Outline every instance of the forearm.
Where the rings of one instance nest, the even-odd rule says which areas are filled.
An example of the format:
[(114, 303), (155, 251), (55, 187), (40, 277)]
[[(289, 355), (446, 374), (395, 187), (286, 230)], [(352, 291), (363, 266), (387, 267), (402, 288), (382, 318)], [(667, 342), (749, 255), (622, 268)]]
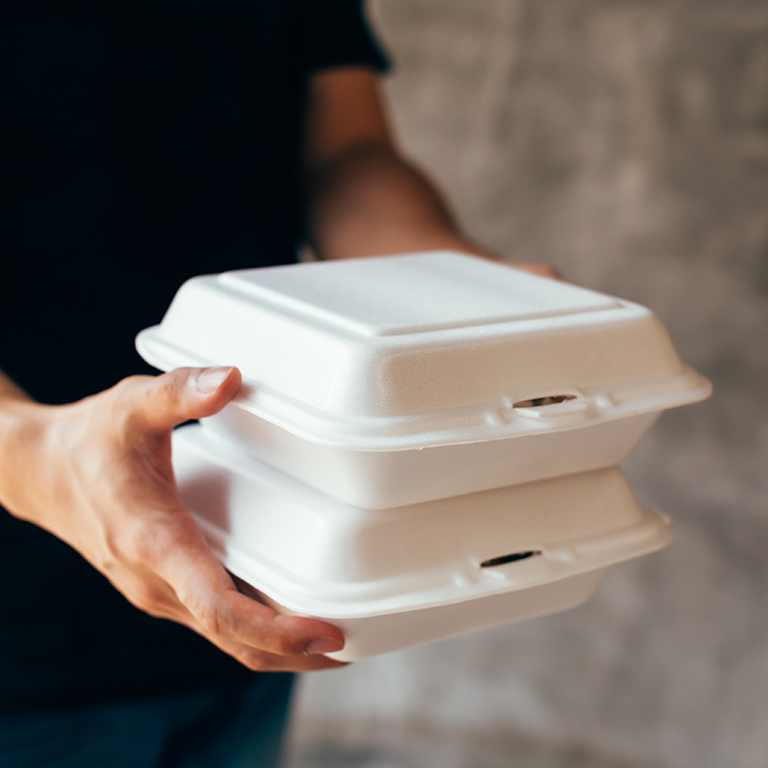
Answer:
[(351, 147), (330, 160), (315, 172), (310, 180), (310, 201), (308, 213), (308, 230), (310, 242), (320, 258), (334, 259), (439, 249), (451, 249), (479, 253), (481, 249), (467, 240), (460, 232), (447, 206), (434, 187), (421, 173), (401, 158), (386, 144), (372, 142)]
[(9, 377), (0, 370), (0, 504), (9, 511), (20, 516), (29, 517), (20, 513), (24, 505), (20, 503), (21, 492), (25, 484), (35, 487), (30, 477), (34, 462), (27, 461), (24, 457), (30, 453), (29, 448), (36, 440), (39, 434), (39, 417), (47, 408), (36, 403)]
[[(502, 258), (469, 239), (461, 232), (442, 197), (430, 181), (396, 152), (374, 73), (364, 68), (340, 69), (318, 73), (310, 86), (304, 160), (308, 188), (307, 233), (309, 241), (320, 259), (338, 259), (444, 249), (456, 250), (494, 259)], [(558, 276), (550, 266), (512, 262), (516, 267), (550, 277)]]

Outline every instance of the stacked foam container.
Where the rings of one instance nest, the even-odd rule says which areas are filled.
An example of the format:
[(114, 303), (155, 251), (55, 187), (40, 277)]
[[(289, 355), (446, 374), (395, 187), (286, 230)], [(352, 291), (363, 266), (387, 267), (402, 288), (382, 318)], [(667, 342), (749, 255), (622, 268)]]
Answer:
[(414, 644), (573, 607), (588, 599), (612, 564), (660, 549), (671, 540), (671, 525), (663, 513), (641, 510), (617, 465), (665, 409), (707, 398), (711, 385), (680, 361), (661, 322), (645, 308), (626, 301), (461, 254), (433, 253), (265, 268), (191, 279), (181, 288), (160, 325), (141, 332), (136, 343), (141, 354), (156, 367), (237, 365), (245, 380), (240, 394), (219, 414), (174, 432), (174, 465), (183, 498), (227, 569), (255, 587), (278, 611), (316, 616), (342, 627), (348, 643), (334, 658), (353, 660)]

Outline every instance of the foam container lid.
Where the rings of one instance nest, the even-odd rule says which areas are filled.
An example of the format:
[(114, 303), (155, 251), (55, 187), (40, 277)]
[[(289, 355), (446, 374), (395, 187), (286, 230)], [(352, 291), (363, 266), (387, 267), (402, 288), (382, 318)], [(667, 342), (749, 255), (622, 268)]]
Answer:
[(671, 540), (671, 526), (665, 515), (640, 509), (620, 469), (610, 468), (386, 510), (366, 510), (342, 503), (238, 452), (231, 444), (194, 425), (173, 432), (173, 457), (182, 499), (199, 522), (215, 552), (231, 571), (292, 612), (333, 619), (369, 617), (446, 605), (572, 578), (661, 548)]
[[(137, 349), (147, 361), (164, 371), (183, 366), (237, 365), (244, 376), (244, 388), (229, 408), (245, 410), (313, 443), (356, 450), (385, 451), (488, 440), (577, 427), (582, 424), (654, 411), (704, 399), (712, 389), (707, 381), (681, 362), (661, 322), (647, 309), (630, 302), (470, 256), (449, 252), (428, 253), (272, 267), (193, 278), (181, 287), (160, 325), (144, 330), (137, 338)], [(569, 398), (545, 410), (517, 407), (531, 399), (555, 396)]]

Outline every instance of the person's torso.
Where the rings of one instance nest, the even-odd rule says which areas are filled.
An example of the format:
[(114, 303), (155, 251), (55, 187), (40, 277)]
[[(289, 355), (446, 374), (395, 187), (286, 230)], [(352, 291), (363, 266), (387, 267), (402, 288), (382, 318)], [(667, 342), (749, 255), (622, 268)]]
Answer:
[[(180, 284), (191, 275), (290, 262), (301, 234), (300, 146), (305, 86), (311, 68), (359, 62), (377, 68), (383, 61), (361, 19), (358, 0), (263, 2), (259, 0), (28, 0), (0, 5), (0, 367), (38, 400), (52, 404), (69, 402), (105, 389), (131, 373), (153, 373), (134, 352), (134, 334), (159, 320)], [(141, 614), (80, 556), (55, 537), (0, 510), (0, 710), (51, 707), (225, 683), (251, 673), (186, 628)]]

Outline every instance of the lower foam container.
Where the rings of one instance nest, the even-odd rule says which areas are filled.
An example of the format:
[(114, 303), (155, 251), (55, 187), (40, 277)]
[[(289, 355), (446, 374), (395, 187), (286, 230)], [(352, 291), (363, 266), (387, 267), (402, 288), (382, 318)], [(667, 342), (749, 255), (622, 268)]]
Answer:
[(254, 586), (277, 611), (314, 616), (338, 625), (346, 636), (346, 647), (331, 657), (349, 661), (463, 633), (554, 612), (579, 605), (590, 597), (611, 565), (659, 549), (671, 541), (671, 526), (666, 516), (640, 509), (619, 468), (605, 469), (385, 510), (356, 508), (321, 493), (248, 456), (197, 425), (175, 431), (173, 439), (174, 466), (183, 501), (198, 520), (214, 552), (232, 573)]

